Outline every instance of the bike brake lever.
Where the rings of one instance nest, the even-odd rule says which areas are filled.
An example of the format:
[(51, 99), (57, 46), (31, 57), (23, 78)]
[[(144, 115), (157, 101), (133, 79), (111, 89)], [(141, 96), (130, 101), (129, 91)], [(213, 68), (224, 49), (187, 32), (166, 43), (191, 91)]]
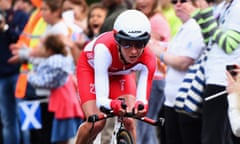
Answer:
[(127, 107), (126, 103), (122, 102), (121, 106), (125, 111)]
[(104, 107), (105, 106), (100, 106), (100, 111), (106, 114), (111, 114), (111, 110)]
[(98, 120), (98, 116), (96, 115), (92, 115), (88, 117), (87, 121), (90, 122), (96, 122)]
[[(143, 104), (139, 104), (137, 110), (138, 108), (138, 112), (139, 111), (144, 109), (144, 105)], [(133, 107), (132, 112), (134, 115), (135, 113), (135, 109)]]
[(122, 109), (126, 110), (127, 106), (125, 102), (125, 99), (123, 98), (117, 98), (121, 101), (121, 105)]

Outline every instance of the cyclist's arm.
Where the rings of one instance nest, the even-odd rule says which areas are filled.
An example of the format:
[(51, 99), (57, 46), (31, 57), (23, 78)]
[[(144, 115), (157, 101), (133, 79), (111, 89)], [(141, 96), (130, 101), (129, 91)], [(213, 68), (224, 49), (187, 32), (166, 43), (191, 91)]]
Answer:
[(111, 109), (110, 105), (110, 101), (112, 101), (108, 98), (109, 94), (109, 80), (108, 69), (112, 61), (112, 58), (110, 53), (107, 47), (102, 44), (97, 44), (94, 51), (94, 77), (95, 81), (96, 99), (96, 103), (98, 108), (101, 106)]
[[(193, 18), (196, 19), (197, 22), (200, 26), (202, 30), (203, 38), (204, 36), (204, 40), (207, 44), (209, 42), (210, 38), (220, 46), (226, 53), (230, 53), (234, 51), (238, 46), (240, 42), (240, 32), (234, 29), (234, 25), (239, 25), (240, 23), (233, 23), (232, 26), (233, 26), (232, 29), (224, 30), (220, 28), (219, 27), (217, 21), (214, 17), (213, 12), (213, 8), (211, 7), (197, 12), (193, 14)], [(237, 16), (236, 19), (238, 19)]]
[(152, 57), (152, 59), (148, 59), (148, 63), (141, 68), (140, 74), (138, 79), (137, 94), (136, 100), (138, 101), (142, 101), (144, 104), (148, 104), (148, 100), (150, 95), (150, 93), (152, 82), (153, 77), (156, 67), (156, 61), (155, 57)]

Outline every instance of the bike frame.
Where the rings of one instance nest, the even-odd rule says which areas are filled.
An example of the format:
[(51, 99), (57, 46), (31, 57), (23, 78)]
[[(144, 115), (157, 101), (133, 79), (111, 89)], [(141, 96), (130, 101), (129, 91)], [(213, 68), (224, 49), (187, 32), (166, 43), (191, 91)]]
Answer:
[(118, 118), (116, 118), (115, 121), (114, 128), (111, 140), (110, 144), (117, 144), (117, 134), (118, 132), (121, 128), (123, 125), (121, 120), (120, 122)]

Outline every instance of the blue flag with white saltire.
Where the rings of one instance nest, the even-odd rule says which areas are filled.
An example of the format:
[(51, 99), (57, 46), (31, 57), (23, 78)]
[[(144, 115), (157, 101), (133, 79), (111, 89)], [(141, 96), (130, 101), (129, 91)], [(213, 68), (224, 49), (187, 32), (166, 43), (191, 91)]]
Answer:
[(41, 129), (42, 127), (41, 117), (41, 113), (40, 102), (38, 101), (21, 101), (23, 102), (19, 102), (20, 119), (21, 124), (21, 128), (22, 130), (37, 129)]

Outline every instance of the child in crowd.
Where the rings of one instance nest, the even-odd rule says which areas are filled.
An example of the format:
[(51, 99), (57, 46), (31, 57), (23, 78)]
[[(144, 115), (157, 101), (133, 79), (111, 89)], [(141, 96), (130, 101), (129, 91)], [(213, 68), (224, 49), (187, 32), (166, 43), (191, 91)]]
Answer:
[(107, 9), (102, 3), (92, 3), (89, 8), (89, 11), (87, 19), (87, 29), (86, 31), (78, 32), (73, 33), (71, 39), (64, 39), (65, 42), (68, 47), (70, 47), (74, 58), (75, 63), (77, 63), (77, 62), (79, 55), (86, 44), (97, 36), (99, 35), (99, 33), (104, 21), (107, 14)]
[(66, 11), (70, 17), (68, 17), (69, 20), (74, 22), (76, 24), (82, 29), (84, 30), (82, 31), (85, 31), (87, 27), (87, 20), (88, 6), (86, 0), (64, 0), (63, 3), (62, 9), (65, 13)]
[(79, 48), (82, 49), (85, 45), (87, 43), (91, 40), (98, 36), (100, 32), (100, 30), (104, 22), (105, 18), (107, 14), (107, 8), (101, 3), (92, 3), (90, 6), (87, 19), (87, 26), (86, 35), (80, 34), (74, 39), (72, 40), (75, 41)]
[(92, 39), (99, 35), (101, 26), (103, 25), (105, 18), (107, 14), (107, 8), (101, 3), (92, 3), (90, 6), (87, 20), (88, 24), (87, 26), (88, 28), (87, 35), (89, 39)]
[(75, 136), (78, 127), (82, 121), (81, 116), (82, 118), (82, 112), (80, 107), (80, 103), (79, 99), (77, 95), (76, 86), (73, 79), (74, 68), (74, 62), (73, 64), (72, 59), (67, 56), (67, 52), (61, 36), (56, 34), (49, 34), (44, 38), (42, 42), (42, 46), (39, 51), (39, 55), (45, 58), (42, 62), (37, 65), (28, 75), (28, 82), (35, 87), (40, 88), (46, 88), (51, 89), (48, 108), (50, 112), (53, 112), (54, 114), (52, 129), (51, 140), (52, 143), (56, 143), (67, 144), (68, 140), (69, 140)]

